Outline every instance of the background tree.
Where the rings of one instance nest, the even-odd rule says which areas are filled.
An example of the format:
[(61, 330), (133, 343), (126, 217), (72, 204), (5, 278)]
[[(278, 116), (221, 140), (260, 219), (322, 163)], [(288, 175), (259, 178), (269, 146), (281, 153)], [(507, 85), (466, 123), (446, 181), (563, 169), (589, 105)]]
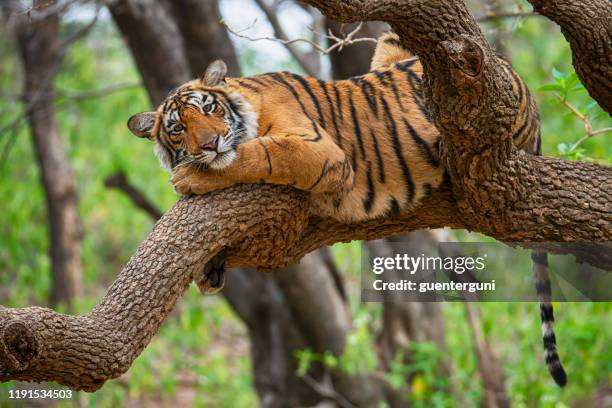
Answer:
[[(61, 302), (70, 307), (74, 297), (82, 296), (81, 225), (78, 211), (76, 185), (70, 163), (58, 127), (54, 105), (53, 78), (60, 67), (67, 48), (82, 32), (62, 44), (59, 37), (60, 31), (59, 15), (52, 13), (47, 16), (26, 23), (26, 17), (22, 16), (16, 24), (16, 37), (23, 65), (24, 79), (23, 100), (38, 164), (41, 182), (44, 188), (48, 220), (52, 282), (49, 299), (52, 306)], [(33, 6), (39, 6), (44, 2), (36, 1)]]

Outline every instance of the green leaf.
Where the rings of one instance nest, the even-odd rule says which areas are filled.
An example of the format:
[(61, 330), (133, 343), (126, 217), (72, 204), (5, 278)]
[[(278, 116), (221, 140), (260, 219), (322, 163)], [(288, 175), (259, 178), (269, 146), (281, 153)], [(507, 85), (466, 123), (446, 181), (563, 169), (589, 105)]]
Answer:
[(331, 368), (336, 368), (338, 364), (338, 360), (337, 359), (330, 351), (326, 351), (323, 356), (323, 364), (328, 367)]
[(305, 375), (308, 371), (313, 361), (314, 361), (315, 355), (310, 349), (300, 350), (296, 351), (296, 356), (298, 360), (298, 366), (297, 373), (300, 377)]
[(564, 87), (558, 84), (547, 84), (538, 88), (537, 90), (543, 92), (557, 92), (564, 93), (565, 90)]
[(566, 89), (571, 89), (576, 86), (580, 82), (578, 77), (576, 73), (572, 72), (566, 77), (564, 81), (566, 86)]
[(565, 74), (560, 71), (559, 71), (553, 67), (552, 70), (552, 74), (554, 79), (560, 82), (562, 82), (565, 80), (566, 76)]

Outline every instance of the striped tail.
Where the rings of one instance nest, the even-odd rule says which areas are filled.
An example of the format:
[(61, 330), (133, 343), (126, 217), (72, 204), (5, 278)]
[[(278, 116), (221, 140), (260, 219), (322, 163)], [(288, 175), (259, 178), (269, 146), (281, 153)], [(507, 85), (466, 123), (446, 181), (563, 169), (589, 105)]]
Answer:
[(556, 346), (556, 339), (554, 331), (554, 321), (553, 308), (551, 300), (551, 285), (548, 272), (548, 263), (547, 254), (543, 252), (533, 252), (532, 255), (534, 277), (536, 290), (540, 306), (543, 342), (545, 353), (545, 360), (549, 371), (555, 382), (562, 387), (566, 385), (567, 381), (567, 375), (560, 361)]

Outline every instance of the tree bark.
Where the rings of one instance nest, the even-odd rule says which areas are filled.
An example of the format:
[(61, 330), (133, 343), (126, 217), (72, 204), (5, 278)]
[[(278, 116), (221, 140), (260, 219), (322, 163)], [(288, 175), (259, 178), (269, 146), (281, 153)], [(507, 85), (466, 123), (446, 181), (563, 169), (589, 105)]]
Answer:
[(572, 50), (573, 64), (580, 79), (587, 89), (589, 93), (608, 113), (612, 115), (612, 3), (608, 0), (529, 0), (536, 12), (547, 17), (559, 25)]
[[(278, 287), (271, 274), (260, 273), (255, 270), (234, 268), (226, 271), (226, 283), (222, 294), (247, 328), (251, 348), (252, 364), (255, 388), (263, 408), (279, 408), (289, 406), (311, 406), (322, 399), (312, 388), (307, 386), (296, 374), (298, 368), (294, 352), (309, 347), (295, 324), (284, 296)], [(105, 179), (105, 186), (119, 190), (128, 196), (136, 207), (146, 212), (154, 221), (158, 221), (163, 215), (156, 207), (137, 187), (131, 184), (123, 173), (118, 173)], [(259, 296), (249, 296), (249, 292), (256, 292)]]
[(171, 2), (176, 24), (183, 37), (186, 54), (192, 75), (196, 77), (200, 77), (208, 65), (216, 59), (221, 59), (227, 64), (229, 76), (240, 76), (240, 68), (237, 56), (226, 29), (222, 24), (218, 1), (214, 0), (201, 1), (197, 0), (177, 0)]
[[(511, 135), (514, 124), (523, 119), (539, 126), (536, 110), (519, 110), (520, 100), (508, 84), (515, 75), (492, 51), (474, 19), (461, 0), (443, 0), (433, 3), (426, 0), (399, 1), (395, 0), (341, 2), (337, 1), (307, 0), (308, 4), (318, 7), (326, 16), (344, 22), (381, 20), (389, 22), (407, 48), (417, 53), (424, 67), (424, 92), (435, 123), (442, 136), (442, 158), (448, 172), (455, 202), (465, 228), (483, 233), (504, 241), (605, 241), (612, 225), (612, 172), (610, 168), (590, 164), (530, 156), (514, 148)], [(579, 216), (570, 221), (564, 214), (574, 214)], [(518, 115), (531, 115), (525, 119)]]
[(53, 80), (57, 66), (60, 62), (61, 48), (59, 38), (59, 18), (54, 14), (39, 20), (29, 22), (22, 18), (17, 28), (17, 39), (25, 74), (24, 101), (41, 180), (44, 189), (48, 219), (52, 281), (50, 299), (52, 305), (62, 302), (70, 306), (73, 298), (82, 295), (82, 273), (81, 246), (82, 232), (78, 209), (75, 178), (60, 134), (55, 114), (54, 103)]
[[(352, 327), (352, 322), (347, 305), (338, 290), (332, 275), (327, 269), (321, 257), (317, 252), (305, 256), (300, 263), (275, 272), (275, 279), (285, 296), (293, 318), (307, 342), (308, 346), (318, 353), (331, 352), (336, 358), (343, 354), (347, 337)], [(335, 391), (356, 406), (361, 407), (377, 406), (379, 402), (384, 400), (384, 390), (380, 381), (367, 375), (349, 375), (338, 369), (326, 368), (330, 373)]]

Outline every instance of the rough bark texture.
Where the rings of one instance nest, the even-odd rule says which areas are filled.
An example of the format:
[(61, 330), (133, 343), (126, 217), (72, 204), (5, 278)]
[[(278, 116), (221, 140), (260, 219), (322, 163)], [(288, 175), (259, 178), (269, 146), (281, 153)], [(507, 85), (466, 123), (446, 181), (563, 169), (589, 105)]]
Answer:
[[(262, 407), (269, 408), (312, 405), (321, 400), (320, 395), (307, 385), (295, 374), (298, 368), (295, 352), (309, 347), (296, 325), (283, 294), (276, 283), (272, 274), (260, 273), (253, 269), (244, 269), (234, 268), (226, 271), (226, 284), (222, 293), (240, 319), (247, 327), (251, 350), (254, 384)], [(127, 195), (136, 207), (146, 212), (154, 221), (158, 221), (163, 215), (151, 201), (135, 186), (131, 184), (123, 173), (118, 173), (105, 180), (105, 186), (115, 188)], [(250, 296), (254, 291), (259, 296)]]
[[(302, 207), (301, 213), (305, 214), (303, 202), (296, 197), (265, 188), (260, 190), (261, 198), (274, 205), (277, 211), (271, 211), (261, 219), (255, 219), (250, 212), (248, 202), (250, 196), (235, 188), (224, 205), (219, 206), (214, 195), (195, 207), (189, 200), (182, 200), (157, 223), (153, 231), (138, 249), (100, 303), (91, 313), (83, 316), (60, 315), (48, 309), (34, 307), (22, 309), (7, 309), (0, 306), (0, 380), (14, 380), (55, 381), (73, 388), (91, 391), (97, 389), (108, 379), (117, 377), (127, 370), (134, 359), (148, 343), (193, 278), (195, 272), (199, 272), (211, 255), (248, 232), (247, 241), (264, 239), (279, 248), (298, 239), (299, 224), (304, 224), (304, 216), (298, 216), (290, 210)], [(230, 215), (236, 224), (230, 230), (217, 224), (218, 219)]]
[[(406, 46), (418, 54), (426, 69), (425, 91), (433, 117), (443, 139), (443, 157), (449, 173), (449, 182), (435, 191), (413, 210), (395, 217), (351, 225), (311, 216), (307, 194), (287, 187), (264, 185), (237, 186), (203, 196), (180, 200), (159, 222), (94, 311), (86, 316), (64, 316), (42, 308), (10, 309), (0, 308), (0, 379), (51, 380), (79, 389), (96, 390), (107, 379), (121, 375), (143, 349), (193, 277), (220, 250), (228, 247), (228, 266), (275, 267), (295, 262), (312, 250), (331, 243), (359, 239), (375, 239), (415, 229), (443, 227), (468, 228), (505, 241), (612, 241), (611, 169), (591, 164), (534, 157), (515, 151), (509, 133), (519, 111), (517, 97), (508, 86), (509, 74), (503, 71), (471, 15), (460, 0), (367, 1), (307, 0), (329, 16), (341, 21), (382, 20), (390, 22)], [(556, 253), (560, 249), (553, 245), (549, 248)]]
[[(308, 315), (308, 308), (303, 309), (297, 308), (291, 312), (284, 291), (295, 290), (298, 282), (289, 283), (281, 290), (271, 274), (260, 273), (252, 269), (228, 269), (227, 274), (227, 283), (222, 293), (247, 327), (253, 361), (253, 372), (255, 387), (263, 407), (306, 406), (313, 405), (326, 399), (296, 375), (297, 363), (295, 351), (306, 348), (312, 348), (296, 324), (298, 320), (314, 319), (312, 324), (316, 324), (318, 316)], [(171, 47), (175, 53), (175, 65), (183, 67), (188, 66), (192, 77), (198, 77), (209, 63), (220, 57), (225, 61), (231, 75), (240, 75), (240, 69), (234, 49), (226, 30), (220, 22), (221, 18), (216, 1), (203, 2), (187, 0), (172, 2), (171, 17), (175, 19), (178, 31), (165, 34), (169, 37), (150, 44), (148, 49), (155, 54), (164, 55)], [(120, 188), (133, 200), (135, 205), (147, 212), (155, 219), (159, 218), (156, 208), (133, 186), (123, 177), (117, 175), (107, 180), (107, 185)], [(167, 86), (179, 86), (182, 77), (167, 77), (164, 85), (151, 81), (144, 81), (151, 95), (163, 95)], [(159, 71), (159, 64), (141, 66), (140, 71), (143, 78), (158, 78), (165, 74)], [(352, 401), (363, 393), (360, 388), (353, 389), (345, 387), (341, 392)], [(336, 343), (344, 344), (344, 331), (341, 337), (328, 339), (332, 345), (319, 344), (324, 349), (330, 349)], [(310, 292), (311, 298), (324, 305), (330, 302), (329, 298)], [(318, 381), (322, 374), (320, 366), (309, 374)], [(135, 34), (129, 30), (124, 33), (130, 45), (138, 42), (129, 38)], [(331, 270), (318, 261), (318, 266), (324, 268), (319, 272), (329, 275)], [(346, 376), (337, 375), (337, 380), (350, 384)], [(165, 12), (149, 10), (149, 14), (157, 15)], [(336, 285), (341, 285), (341, 278), (335, 277)], [(248, 296), (255, 291), (259, 296)], [(320, 255), (312, 255), (318, 260)], [(352, 399), (351, 393), (358, 396)], [(132, 49), (134, 54), (140, 51)]]
[(535, 11), (547, 17), (559, 25), (572, 50), (573, 64), (580, 79), (587, 89), (589, 93), (608, 113), (612, 115), (612, 3), (608, 0), (529, 0)]
[(327, 16), (340, 21), (377, 20), (388, 21), (401, 38), (404, 45), (418, 54), (424, 66), (425, 92), (434, 121), (443, 136), (442, 156), (450, 176), (454, 199), (465, 227), (505, 241), (608, 241), (612, 223), (612, 172), (610, 168), (591, 164), (528, 156), (513, 148), (510, 132), (519, 114), (519, 99), (507, 84), (511, 83), (510, 74), (502, 69), (502, 63), (487, 43), (475, 20), (469, 13), (463, 2), (458, 0), (443, 0), (433, 3), (426, 0), (399, 1), (395, 0), (341, 2), (337, 1), (307, 0), (309, 4), (319, 8)]
[(24, 98), (28, 120), (42, 184), (44, 188), (48, 219), (52, 281), (50, 297), (50, 303), (54, 305), (60, 302), (70, 305), (71, 299), (82, 294), (82, 277), (81, 246), (82, 232), (78, 209), (75, 180), (63, 142), (60, 136), (54, 108), (53, 78), (60, 59), (59, 20), (55, 14), (41, 20), (28, 22), (24, 17), (17, 28), (18, 47), (22, 58), (25, 75)]

